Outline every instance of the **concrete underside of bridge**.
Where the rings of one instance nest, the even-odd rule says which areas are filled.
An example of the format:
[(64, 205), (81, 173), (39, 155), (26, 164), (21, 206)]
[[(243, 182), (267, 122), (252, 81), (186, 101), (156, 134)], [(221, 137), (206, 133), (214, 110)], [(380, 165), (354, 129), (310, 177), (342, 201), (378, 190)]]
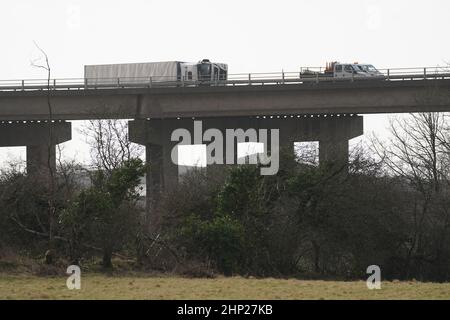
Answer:
[(49, 168), (56, 169), (55, 146), (71, 139), (71, 122), (55, 122), (51, 123), (47, 122), (6, 122), (0, 124), (0, 147), (7, 147), (26, 146), (26, 151), (27, 173), (34, 175), (40, 175), (44, 176), (49, 174)]
[[(338, 166), (345, 166), (348, 162), (348, 141), (363, 134), (363, 116), (349, 116), (320, 117), (282, 118), (278, 119), (241, 117), (231, 118), (209, 118), (195, 119), (195, 121), (201, 120), (202, 129), (201, 136), (207, 129), (218, 129), (225, 138), (227, 129), (241, 129), (245, 130), (252, 129), (258, 130), (267, 129), (269, 138), (265, 147), (273, 153), (270, 137), (271, 130), (279, 129), (279, 150), (293, 150), (294, 142), (319, 141), (319, 163), (331, 163)], [(159, 201), (159, 194), (165, 189), (170, 189), (178, 183), (178, 166), (173, 163), (171, 156), (172, 151), (180, 141), (172, 141), (171, 136), (175, 129), (186, 128), (191, 134), (193, 144), (202, 144), (198, 137), (199, 132), (195, 132), (194, 125), (194, 120), (177, 119), (160, 120), (137, 120), (129, 121), (129, 136), (131, 141), (146, 146), (146, 161), (150, 164), (147, 176), (147, 209), (149, 214)], [(236, 149), (238, 141), (234, 141), (236, 145), (233, 156), (235, 164), (237, 155)], [(223, 151), (224, 163), (226, 163), (226, 147)], [(245, 142), (261, 142), (261, 140), (255, 141), (248, 140)], [(209, 144), (207, 140), (204, 144)], [(193, 137), (197, 134), (197, 138)]]

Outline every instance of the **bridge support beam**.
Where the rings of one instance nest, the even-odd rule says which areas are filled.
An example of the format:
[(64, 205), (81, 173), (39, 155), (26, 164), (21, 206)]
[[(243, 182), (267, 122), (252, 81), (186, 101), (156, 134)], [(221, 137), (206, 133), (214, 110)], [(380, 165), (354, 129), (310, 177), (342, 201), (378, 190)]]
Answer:
[[(235, 141), (233, 160), (227, 162), (225, 143), (228, 129), (234, 130), (239, 129), (246, 131), (253, 128), (259, 133), (256, 141), (245, 140), (249, 142), (261, 142), (260, 129), (266, 129), (268, 138), (265, 148), (269, 150), (273, 147), (271, 143), (273, 129), (278, 131), (279, 137), (273, 153), (279, 150), (294, 150), (294, 142), (307, 141), (319, 141), (319, 156), (321, 164), (330, 163), (334, 166), (345, 166), (348, 161), (348, 140), (363, 134), (363, 118), (359, 116), (344, 116), (312, 117), (279, 117), (275, 118), (253, 117), (225, 118), (185, 119), (180, 120), (174, 119), (138, 120), (129, 121), (129, 133), (130, 141), (146, 146), (146, 157), (149, 168), (147, 175), (147, 212), (151, 220), (152, 213), (156, 210), (162, 190), (176, 187), (178, 180), (178, 166), (171, 160), (172, 153), (177, 160), (177, 151), (175, 147), (179, 141), (171, 141), (172, 133), (177, 129), (181, 129), (189, 136), (189, 140), (184, 144), (209, 144), (210, 140), (203, 142), (204, 134), (208, 129), (215, 129), (223, 135), (223, 154), (224, 164), (237, 163), (237, 141)], [(214, 171), (220, 166), (216, 164), (211, 166)], [(176, 134), (177, 139), (181, 138)]]
[(31, 175), (43, 176), (49, 176), (50, 168), (56, 170), (55, 145), (67, 141), (71, 139), (71, 122), (58, 121), (50, 124), (49, 122), (10, 122), (0, 123), (0, 147), (26, 146), (27, 173)]

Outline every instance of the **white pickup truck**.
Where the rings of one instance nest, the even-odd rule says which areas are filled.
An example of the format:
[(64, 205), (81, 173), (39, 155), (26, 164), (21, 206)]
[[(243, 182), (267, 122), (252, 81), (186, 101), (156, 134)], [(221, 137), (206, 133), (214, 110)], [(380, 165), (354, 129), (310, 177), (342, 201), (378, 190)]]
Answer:
[(380, 78), (384, 75), (372, 65), (368, 64), (352, 63), (354, 64), (347, 63), (331, 62), (326, 65), (325, 71), (312, 71), (310, 68), (302, 69), (301, 75), (307, 77), (311, 76), (315, 76), (333, 78), (372, 78)]

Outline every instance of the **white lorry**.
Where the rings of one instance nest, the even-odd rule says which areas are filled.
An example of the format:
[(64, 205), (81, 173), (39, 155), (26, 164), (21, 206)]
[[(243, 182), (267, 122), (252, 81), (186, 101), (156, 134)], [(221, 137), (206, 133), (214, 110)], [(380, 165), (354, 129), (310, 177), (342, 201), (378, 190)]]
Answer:
[(116, 64), (94, 65), (86, 65), (84, 68), (84, 78), (87, 85), (113, 85), (117, 84), (121, 85), (143, 83), (163, 83), (187, 81), (196, 82), (212, 82), (220, 80), (227, 80), (228, 72), (228, 68), (227, 64), (210, 62), (207, 58), (195, 63), (176, 61), (141, 63)]

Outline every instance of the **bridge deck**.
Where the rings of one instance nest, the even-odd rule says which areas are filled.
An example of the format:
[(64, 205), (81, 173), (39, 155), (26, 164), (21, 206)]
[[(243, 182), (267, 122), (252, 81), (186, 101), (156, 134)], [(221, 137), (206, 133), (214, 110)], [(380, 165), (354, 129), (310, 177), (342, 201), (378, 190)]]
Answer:
[(114, 118), (135, 119), (156, 118), (160, 119), (169, 118), (265, 116), (287, 116), (317, 114), (351, 114), (450, 111), (450, 75), (441, 73), (438, 78), (429, 74), (424, 78), (413, 78), (409, 80), (392, 80), (368, 79), (329, 81), (307, 81), (303, 82), (287, 81), (276, 84), (219, 85), (183, 86), (129, 86), (94, 88), (84, 88), (49, 90), (41, 89), (0, 91), (0, 120), (6, 121), (21, 120), (45, 120), (49, 118), (48, 100), (49, 96), (54, 120), (81, 120), (99, 118)]
[(312, 70), (305, 69), (313, 73), (305, 75), (302, 71), (298, 72), (264, 73), (234, 74), (230, 74), (227, 80), (205, 81), (181, 80), (170, 77), (157, 77), (160, 81), (152, 81), (152, 77), (88, 79), (84, 78), (48, 79), (1, 80), (0, 81), (0, 92), (9, 91), (63, 90), (102, 90), (116, 88), (142, 88), (165, 87), (191, 87), (214, 86), (237, 86), (260, 85), (284, 85), (288, 84), (307, 85), (323, 83), (374, 81), (404, 81), (427, 80), (450, 79), (450, 68), (430, 67), (426, 68), (404, 68), (384, 69), (380, 70), (381, 76), (371, 77), (354, 76), (351, 78), (334, 78)]

